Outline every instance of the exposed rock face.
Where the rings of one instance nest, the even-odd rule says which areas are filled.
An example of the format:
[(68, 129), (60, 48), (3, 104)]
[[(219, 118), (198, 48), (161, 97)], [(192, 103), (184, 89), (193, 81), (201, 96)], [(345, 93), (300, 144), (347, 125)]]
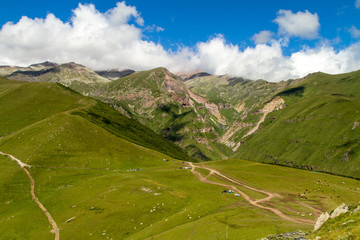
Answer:
[(268, 114), (274, 111), (279, 110), (285, 107), (285, 101), (281, 97), (277, 96), (270, 101), (259, 111), (263, 113), (263, 114), (262, 118), (259, 121), (254, 128), (253, 128), (246, 134), (241, 138), (245, 138), (248, 136), (252, 134), (259, 129), (260, 124), (263, 122)]
[(332, 212), (330, 216), (329, 213), (326, 212), (320, 215), (318, 218), (314, 227), (314, 231), (316, 231), (330, 218), (335, 218), (341, 215), (342, 214), (346, 213), (349, 211), (349, 207), (344, 203), (343, 203), (333, 211)]
[(334, 218), (340, 216), (340, 215), (348, 212), (349, 210), (348, 206), (344, 203), (343, 203), (338, 207), (331, 213), (330, 218)]
[(316, 231), (328, 220), (330, 216), (329, 213), (325, 212), (326, 213), (321, 214), (318, 218), (316, 222), (314, 227), (314, 231)]
[(198, 103), (202, 104), (205, 108), (209, 110), (211, 114), (215, 116), (218, 122), (224, 125), (226, 124), (226, 121), (222, 115), (219, 111), (219, 109), (218, 105), (209, 102), (209, 100), (196, 94), (189, 90), (188, 89), (188, 93), (191, 98)]

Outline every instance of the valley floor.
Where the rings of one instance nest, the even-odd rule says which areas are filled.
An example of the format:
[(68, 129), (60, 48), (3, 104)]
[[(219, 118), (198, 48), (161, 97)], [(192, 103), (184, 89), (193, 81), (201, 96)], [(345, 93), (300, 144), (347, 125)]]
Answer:
[[(124, 169), (102, 168), (95, 169), (44, 167), (34, 167), (27, 169), (36, 182), (33, 192), (53, 217), (61, 234), (61, 239), (256, 239), (273, 234), (301, 229), (307, 231), (312, 230), (315, 218), (322, 211), (328, 211), (343, 202), (358, 203), (360, 181), (325, 174), (239, 160), (226, 160), (194, 165), (175, 160), (164, 161), (158, 158), (156, 167), (148, 167), (135, 172)], [(55, 227), (50, 225), (40, 208), (33, 202), (29, 186), (29, 181), (20, 166), (6, 157), (0, 157), (1, 171), (0, 184), (1, 190), (0, 239), (52, 239), (50, 231)], [(221, 193), (225, 190), (234, 190), (233, 194)], [(179, 169), (191, 165), (192, 169)]]

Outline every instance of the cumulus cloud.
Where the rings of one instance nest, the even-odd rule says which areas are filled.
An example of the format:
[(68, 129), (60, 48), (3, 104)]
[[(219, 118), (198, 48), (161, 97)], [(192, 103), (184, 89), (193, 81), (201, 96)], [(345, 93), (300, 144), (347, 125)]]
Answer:
[(273, 21), (279, 25), (279, 33), (308, 39), (312, 39), (317, 37), (320, 25), (319, 20), (317, 13), (312, 14), (307, 10), (304, 12), (298, 11), (300, 12), (294, 13), (289, 10), (279, 10), (277, 18)]
[(76, 61), (95, 69), (122, 67), (140, 69), (150, 68), (156, 66), (168, 65), (171, 61), (171, 57), (168, 52), (164, 50), (162, 46), (153, 42), (142, 40), (143, 33), (141, 27), (145, 24), (135, 7), (127, 6), (124, 2), (120, 2), (113, 8), (104, 13), (99, 12), (93, 4), (80, 5), (75, 9), (69, 22), (63, 22), (52, 14), (48, 14), (45, 19), (23, 17), (15, 24), (11, 22), (4, 24), (0, 32), (0, 64), (24, 65), (45, 60), (60, 62)]
[[(73, 16), (68, 22), (64, 22), (52, 14), (48, 14), (45, 19), (23, 17), (16, 23), (7, 23), (0, 29), (0, 65), (27, 65), (48, 60), (60, 63), (74, 61), (96, 70), (114, 68), (128, 68), (138, 70), (150, 69), (161, 66), (166, 67), (173, 72), (189, 72), (200, 69), (215, 74), (226, 74), (254, 79), (263, 79), (275, 81), (301, 77), (311, 72), (320, 71), (331, 73), (338, 73), (356, 70), (360, 64), (360, 44), (355, 44), (339, 51), (332, 48), (329, 42), (315, 48), (305, 48), (286, 57), (282, 51), (288, 40), (288, 35), (278, 39), (271, 39), (271, 32), (263, 31), (254, 36), (255, 46), (244, 49), (235, 44), (230, 43), (221, 35), (214, 36), (205, 42), (200, 42), (191, 47), (184, 46), (175, 51), (165, 49), (161, 44), (146, 40), (145, 33), (150, 29), (157, 31), (164, 30), (154, 25), (147, 26), (137, 9), (120, 1), (114, 8), (104, 13), (99, 12), (92, 4), (79, 5), (73, 12)], [(289, 12), (281, 12), (277, 19), (280, 27), (285, 24), (281, 23), (282, 16), (288, 16)], [(295, 21), (290, 21), (290, 27), (285, 27), (289, 35), (295, 35), (291, 32)], [(309, 31), (301, 30), (296, 35), (307, 36)], [(305, 12), (300, 14), (309, 14), (318, 18), (316, 14)], [(299, 13), (294, 14), (290, 13), (299, 17)]]
[(261, 31), (258, 33), (253, 35), (252, 39), (256, 44), (260, 44), (267, 43), (271, 40), (273, 36), (273, 32), (269, 31)]
[(358, 29), (354, 26), (352, 26), (349, 30), (350, 33), (353, 38), (359, 38), (360, 36), (360, 30)]
[(254, 47), (249, 47), (241, 51), (238, 46), (226, 42), (222, 35), (218, 36), (204, 43), (199, 43), (196, 50), (193, 54), (197, 58), (195, 62), (199, 63), (201, 69), (217, 74), (230, 74), (236, 76), (244, 76), (251, 79), (264, 79), (272, 81), (277, 81), (301, 77), (313, 72), (321, 71), (334, 74), (347, 72), (358, 69), (360, 62), (360, 44), (355, 44), (347, 48), (337, 52), (334, 48), (327, 44), (322, 45), (316, 48), (305, 48), (288, 56), (284, 56), (282, 49), (282, 39), (270, 41), (270, 44), (258, 44)]

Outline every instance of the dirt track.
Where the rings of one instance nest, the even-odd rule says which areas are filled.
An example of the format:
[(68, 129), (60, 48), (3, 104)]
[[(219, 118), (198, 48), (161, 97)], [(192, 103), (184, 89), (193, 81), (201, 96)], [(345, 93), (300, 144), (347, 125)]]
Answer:
[[(240, 194), (247, 202), (256, 207), (270, 211), (282, 218), (289, 221), (297, 223), (307, 224), (311, 224), (311, 225), (315, 224), (315, 220), (293, 218), (288, 216), (283, 213), (278, 209), (271, 207), (260, 205), (260, 203), (271, 201), (270, 200), (275, 197), (282, 197), (278, 194), (269, 192), (263, 190), (254, 188), (246, 185), (227, 176), (214, 169), (208, 167), (202, 166), (195, 166), (193, 163), (189, 162), (189, 164), (192, 168), (191, 167), (191, 172), (197, 176), (202, 183), (212, 184), (222, 186), (232, 190)], [(241, 186), (267, 195), (267, 197), (262, 199), (255, 200), (251, 199), (248, 195), (237, 188), (235, 186), (216, 182), (206, 179), (210, 175), (214, 174), (222, 178), (228, 182), (236, 184)], [(194, 170), (198, 167), (206, 169), (210, 171), (210, 172), (205, 178), (199, 173)]]
[(60, 238), (59, 229), (56, 223), (52, 217), (49, 212), (35, 195), (35, 182), (30, 173), (26, 168), (26, 167), (30, 168), (31, 166), (22, 162), (22, 161), (10, 154), (4, 153), (0, 151), (0, 153), (1, 155), (9, 157), (12, 160), (17, 162), (18, 164), (23, 170), (26, 173), (30, 180), (31, 184), (31, 191), (32, 198), (43, 212), (46, 216), (53, 229), (50, 232), (54, 234), (55, 234), (55, 240), (59, 240)]

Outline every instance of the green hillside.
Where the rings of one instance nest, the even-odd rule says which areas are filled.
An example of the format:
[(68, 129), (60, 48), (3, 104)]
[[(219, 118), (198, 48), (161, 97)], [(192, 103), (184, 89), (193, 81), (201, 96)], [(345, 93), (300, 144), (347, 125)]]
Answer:
[[(190, 165), (179, 160), (187, 157), (181, 149), (137, 122), (123, 116), (108, 106), (93, 99), (86, 97), (55, 83), (28, 83), (0, 79), (0, 118), (1, 126), (0, 151), (11, 154), (32, 167), (26, 168), (34, 180), (34, 192), (39, 200), (52, 216), (58, 227), (61, 239), (223, 239), (256, 239), (273, 234), (301, 229), (310, 230), (318, 209), (328, 211), (346, 199), (351, 204), (358, 202), (359, 181), (336, 176), (239, 160), (232, 160), (198, 163), (195, 170), (215, 184), (204, 183), (188, 169), (179, 169)], [(51, 227), (44, 214), (30, 196), (30, 180), (16, 162), (0, 154), (0, 239), (34, 239), (38, 240), (53, 239), (54, 235), (50, 233)], [(302, 219), (310, 222), (293, 222), (265, 209), (256, 207), (243, 197), (221, 193), (231, 185), (240, 189), (253, 199), (263, 199), (265, 194), (225, 180), (199, 167), (210, 166), (253, 188), (274, 192), (274, 197), (261, 205), (278, 209), (291, 218)], [(305, 191), (306, 197), (300, 196)]]
[(113, 81), (109, 83), (96, 86), (82, 83), (74, 82), (68, 86), (84, 95), (89, 95), (102, 101), (110, 105), (115, 109), (130, 118), (138, 121), (147, 126), (157, 133), (180, 146), (190, 156), (195, 159), (200, 160), (223, 159), (232, 151), (224, 144), (216, 141), (217, 137), (223, 133), (226, 126), (226, 119), (221, 114), (215, 105), (210, 106), (216, 109), (212, 112), (204, 102), (200, 102), (193, 94), (189, 92), (185, 84), (176, 76), (164, 68), (157, 68), (147, 71), (140, 71)]
[[(179, 159), (188, 159), (187, 155), (177, 146), (156, 134), (148, 128), (140, 124), (135, 120), (128, 119), (106, 105), (90, 98), (85, 97), (62, 86), (54, 83), (25, 83), (0, 79), (0, 113), (0, 134), (1, 138), (0, 148), (5, 151), (29, 154), (29, 150), (35, 154), (43, 149), (44, 158), (48, 157), (46, 151), (55, 155), (64, 160), (75, 156), (77, 152), (87, 152), (91, 149), (95, 153), (103, 147), (107, 147), (106, 143), (120, 146), (124, 144), (116, 144), (108, 141), (108, 135), (111, 135), (128, 146), (123, 148), (134, 148), (132, 143), (164, 153)], [(94, 136), (86, 137), (93, 132)], [(100, 137), (105, 133), (107, 137)], [(57, 155), (53, 153), (62, 153)]]
[(269, 114), (259, 131), (245, 139), (235, 156), (258, 161), (280, 164), (301, 168), (334, 173), (358, 178), (360, 174), (360, 166), (359, 162), (360, 156), (360, 130), (359, 126), (360, 116), (360, 95), (358, 91), (360, 87), (360, 71), (338, 75), (331, 75), (320, 73), (310, 75), (303, 80), (278, 94), (285, 100), (287, 107)]

